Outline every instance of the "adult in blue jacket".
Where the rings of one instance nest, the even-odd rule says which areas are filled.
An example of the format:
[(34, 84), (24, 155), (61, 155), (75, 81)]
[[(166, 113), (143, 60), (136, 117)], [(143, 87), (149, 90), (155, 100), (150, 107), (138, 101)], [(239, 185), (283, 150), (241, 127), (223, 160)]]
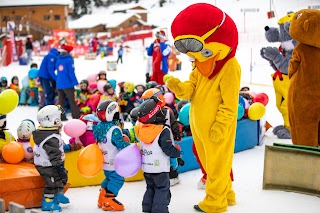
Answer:
[(59, 56), (59, 53), (57, 49), (53, 48), (51, 48), (49, 53), (44, 57), (41, 63), (38, 75), (42, 89), (43, 89), (45, 96), (44, 106), (49, 105), (53, 105), (54, 103), (55, 94), (56, 82), (57, 77), (55, 73), (57, 57)]
[[(80, 118), (80, 111), (75, 101), (75, 90), (73, 86), (78, 85), (78, 81), (75, 75), (74, 61), (70, 54), (68, 54), (72, 51), (73, 47), (72, 46), (62, 45), (61, 47), (62, 49), (59, 56), (56, 64), (57, 70), (57, 86), (59, 99), (59, 103), (64, 109), (65, 107), (65, 102), (66, 98), (68, 99), (71, 111), (72, 117), (72, 118), (76, 119)], [(66, 115), (62, 113), (61, 118), (63, 120), (67, 120)]]

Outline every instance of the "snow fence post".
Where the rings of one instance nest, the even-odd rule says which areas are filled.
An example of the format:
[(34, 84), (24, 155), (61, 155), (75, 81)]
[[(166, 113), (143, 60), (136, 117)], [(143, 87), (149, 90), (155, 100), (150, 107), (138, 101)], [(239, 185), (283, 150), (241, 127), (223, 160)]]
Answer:
[(25, 213), (25, 208), (24, 206), (13, 202), (9, 202), (9, 213)]

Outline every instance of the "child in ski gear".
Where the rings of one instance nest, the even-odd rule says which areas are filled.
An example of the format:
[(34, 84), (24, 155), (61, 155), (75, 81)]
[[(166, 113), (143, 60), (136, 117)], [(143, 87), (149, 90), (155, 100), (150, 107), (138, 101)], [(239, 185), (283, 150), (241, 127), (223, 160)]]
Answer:
[(140, 124), (136, 125), (135, 132), (140, 141), (140, 147), (142, 154), (142, 168), (147, 186), (147, 189), (144, 195), (142, 205), (143, 212), (157, 212), (168, 213), (168, 207), (171, 198), (169, 173), (170, 169), (170, 158), (176, 158), (180, 156), (180, 151), (173, 146), (173, 137), (170, 128), (166, 124), (166, 116), (162, 110), (161, 105), (162, 105), (162, 101), (153, 95), (149, 100), (144, 101), (139, 107), (138, 114)]
[(101, 187), (98, 202), (98, 207), (105, 211), (120, 211), (124, 210), (123, 204), (119, 202), (116, 198), (120, 189), (121, 189), (124, 183), (124, 178), (116, 173), (114, 166), (114, 160), (118, 152), (129, 145), (131, 144), (124, 141), (121, 130), (118, 126), (120, 119), (119, 111), (119, 107), (118, 103), (110, 100), (106, 100), (99, 104), (96, 110), (97, 116), (101, 122), (93, 126), (93, 130), (94, 136), (103, 154), (104, 159), (103, 168), (105, 176), (106, 177), (101, 184)]
[(104, 85), (104, 93), (100, 96), (100, 100), (99, 104), (100, 103), (107, 100), (117, 101), (118, 98), (114, 90), (114, 89), (110, 83), (108, 83)]
[(99, 121), (99, 120), (95, 115), (91, 114), (87, 114), (80, 117), (80, 120), (87, 124), (87, 129), (85, 133), (79, 137), (77, 138), (70, 138), (69, 143), (70, 144), (65, 145), (65, 152), (70, 151), (75, 151), (81, 148), (81, 147), (85, 147), (96, 142), (94, 136), (92, 127), (97, 124)]
[(63, 189), (68, 180), (68, 171), (64, 167), (64, 158), (63, 141), (61, 137), (60, 131), (62, 127), (61, 118), (61, 113), (63, 113), (63, 109), (61, 107), (53, 105), (48, 105), (39, 110), (37, 115), (37, 119), (40, 125), (38, 129), (32, 133), (35, 145), (34, 148), (34, 163), (39, 173), (43, 178), (46, 184), (44, 188), (42, 202), (42, 211), (51, 211), (56, 210), (61, 211), (60, 203), (69, 203), (69, 199), (63, 195)]
[(17, 130), (18, 142), (23, 146), (24, 150), (24, 160), (28, 162), (33, 163), (33, 157), (34, 159), (33, 150), (30, 143), (30, 138), (32, 134), (32, 132), (36, 130), (36, 129), (35, 125), (33, 121), (29, 119), (24, 119), (26, 120), (22, 120)]
[(11, 89), (15, 90), (20, 96), (20, 93), (19, 80), (17, 76), (13, 76), (11, 80), (10, 89)]

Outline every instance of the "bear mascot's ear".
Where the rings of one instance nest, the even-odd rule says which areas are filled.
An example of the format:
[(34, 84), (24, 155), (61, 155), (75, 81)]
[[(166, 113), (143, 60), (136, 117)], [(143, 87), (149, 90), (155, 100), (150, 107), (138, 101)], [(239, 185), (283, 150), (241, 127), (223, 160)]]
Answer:
[(303, 25), (303, 29), (307, 32), (309, 28), (309, 23), (310, 25), (309, 20), (305, 20)]

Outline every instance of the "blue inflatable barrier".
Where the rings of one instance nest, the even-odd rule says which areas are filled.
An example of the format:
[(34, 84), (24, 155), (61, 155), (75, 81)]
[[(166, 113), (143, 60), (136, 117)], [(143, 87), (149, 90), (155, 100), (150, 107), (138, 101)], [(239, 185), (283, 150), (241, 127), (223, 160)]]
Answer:
[(184, 137), (181, 142), (177, 142), (180, 146), (182, 154), (182, 159), (183, 159), (185, 163), (184, 166), (179, 166), (178, 169), (178, 173), (180, 173), (196, 169), (201, 168), (196, 160), (196, 158), (193, 153), (192, 148), (193, 140), (192, 136), (187, 136), (189, 137)]
[(235, 148), (234, 152), (236, 153), (242, 151), (253, 148), (257, 145), (259, 145), (260, 131), (260, 120), (255, 121), (248, 119), (242, 119), (244, 120), (239, 120), (237, 123), (236, 137), (235, 144)]
[[(253, 148), (257, 145), (259, 145), (260, 131), (261, 133), (260, 126), (260, 120), (256, 121), (254, 121), (249, 119), (245, 119), (243, 120), (239, 120), (237, 124), (235, 147), (234, 151), (235, 153), (249, 149)], [(179, 166), (178, 168), (178, 172), (180, 173), (200, 168), (200, 167), (193, 153), (192, 148), (193, 140), (192, 136), (187, 136), (189, 137), (184, 137), (181, 142), (177, 142), (180, 146), (182, 154), (182, 158), (185, 162), (184, 166)]]

